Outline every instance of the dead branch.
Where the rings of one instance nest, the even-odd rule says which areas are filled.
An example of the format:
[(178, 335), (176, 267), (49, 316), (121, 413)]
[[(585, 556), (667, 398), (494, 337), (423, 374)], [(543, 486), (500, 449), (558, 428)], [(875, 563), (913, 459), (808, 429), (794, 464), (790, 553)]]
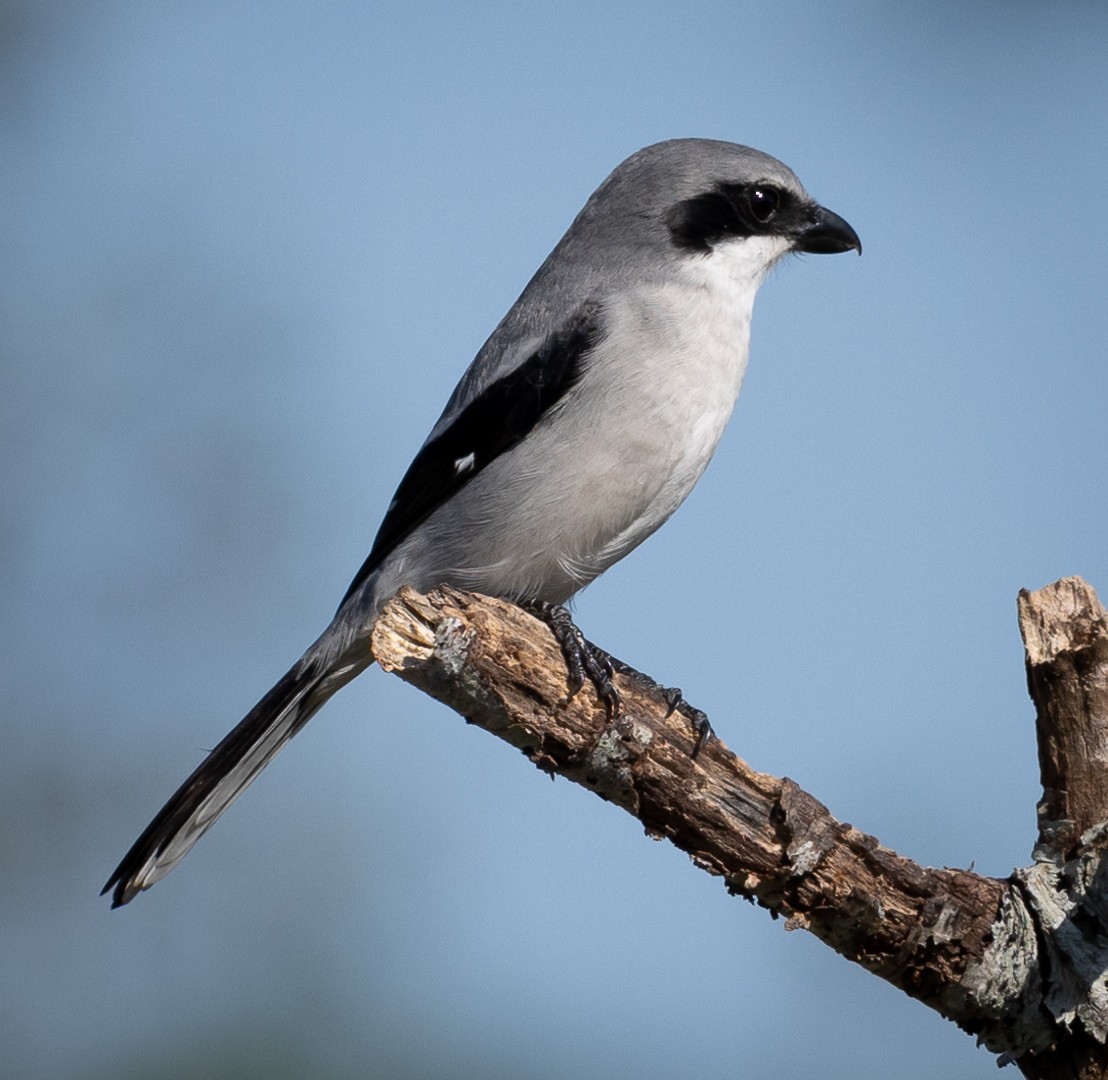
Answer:
[(524, 752), (541, 769), (567, 777), (636, 816), (651, 836), (667, 838), (730, 889), (815, 934), (839, 952), (946, 1016), (1031, 1077), (1108, 1078), (1107, 884), (1103, 860), (1108, 798), (1108, 618), (1090, 586), (1070, 578), (1037, 593), (1020, 593), (1020, 619), (1027, 648), (1029, 685), (1036, 704), (1044, 789), (1035, 864), (1002, 881), (963, 870), (924, 868), (835, 817), (791, 780), (756, 772), (715, 738), (695, 760), (690, 756), (694, 735), (686, 717), (671, 711), (663, 688), (631, 669), (618, 675), (624, 711), (613, 723), (587, 692), (566, 702), (564, 663), (546, 627), (510, 603), (445, 588), (424, 596), (405, 588), (384, 610), (374, 631), (373, 648), (379, 663)]

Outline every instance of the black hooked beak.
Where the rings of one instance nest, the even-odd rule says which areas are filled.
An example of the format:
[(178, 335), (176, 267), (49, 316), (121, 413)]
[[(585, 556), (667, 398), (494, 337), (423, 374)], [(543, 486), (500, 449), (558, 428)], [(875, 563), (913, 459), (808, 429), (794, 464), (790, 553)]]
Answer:
[(860, 239), (855, 231), (846, 220), (833, 212), (821, 206), (813, 205), (807, 219), (794, 233), (793, 249), (804, 253), (827, 254), (836, 254), (854, 250), (861, 254), (862, 246)]

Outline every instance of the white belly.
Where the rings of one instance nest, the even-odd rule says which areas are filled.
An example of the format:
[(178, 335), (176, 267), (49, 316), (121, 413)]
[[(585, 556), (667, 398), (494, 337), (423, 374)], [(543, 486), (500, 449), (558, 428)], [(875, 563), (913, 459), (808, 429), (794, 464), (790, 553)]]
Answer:
[(718, 277), (735, 269), (706, 260), (695, 272), (674, 283), (641, 290), (605, 308), (606, 335), (589, 357), (583, 378), (519, 445), (496, 459), (428, 519), (385, 564), (376, 594), (384, 597), (406, 582), (425, 589), (444, 582), (510, 598), (563, 602), (654, 532), (686, 498), (710, 459), (730, 417), (746, 367), (755, 283), (740, 289)]

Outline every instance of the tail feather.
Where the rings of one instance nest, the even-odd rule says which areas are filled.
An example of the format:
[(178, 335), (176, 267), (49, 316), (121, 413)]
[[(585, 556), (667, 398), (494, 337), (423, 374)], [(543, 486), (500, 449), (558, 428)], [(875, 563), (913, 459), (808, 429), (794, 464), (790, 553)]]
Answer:
[(338, 672), (310, 654), (295, 665), (212, 751), (166, 803), (119, 864), (100, 895), (112, 891), (112, 908), (121, 906), (168, 874), (286, 743), (336, 691), (364, 665)]

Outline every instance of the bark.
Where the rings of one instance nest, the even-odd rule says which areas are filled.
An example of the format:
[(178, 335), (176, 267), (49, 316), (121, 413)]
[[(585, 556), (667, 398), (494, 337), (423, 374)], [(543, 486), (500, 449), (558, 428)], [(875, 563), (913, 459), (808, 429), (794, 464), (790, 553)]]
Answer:
[(1091, 586), (1079, 578), (1068, 578), (1037, 592), (1020, 591), (1018, 603), (1021, 629), (1025, 645), (1028, 688), (1036, 709), (1036, 729), (1043, 794), (1038, 806), (1039, 839), (1034, 851), (1035, 865), (1014, 875), (1035, 911), (1040, 944), (1039, 963), (1044, 983), (1043, 1007), (1059, 1032), (1052, 1048), (1021, 1063), (1026, 1076), (1053, 1079), (1103, 1080), (1108, 1074), (1108, 865), (1104, 860), (1108, 831), (1108, 616)]
[(637, 817), (651, 836), (667, 838), (736, 894), (749, 898), (956, 1022), (1030, 1077), (1107, 1078), (1108, 1000), (1108, 867), (1104, 863), (1108, 793), (1108, 619), (1090, 587), (1076, 578), (1034, 593), (1020, 593), (1020, 617), (1026, 645), (1029, 684), (1037, 709), (1044, 792), (1034, 864), (1003, 881), (968, 871), (922, 867), (833, 816), (821, 803), (790, 780), (757, 772), (714, 737), (694, 760), (694, 731), (685, 711), (672, 712), (664, 689), (631, 668), (618, 671), (622, 715), (612, 722), (591, 693), (565, 700), (565, 666), (548, 628), (512, 604), (446, 588), (425, 596), (403, 589), (380, 616), (372, 641), (377, 662), (523, 751), (542, 770), (566, 776)]

